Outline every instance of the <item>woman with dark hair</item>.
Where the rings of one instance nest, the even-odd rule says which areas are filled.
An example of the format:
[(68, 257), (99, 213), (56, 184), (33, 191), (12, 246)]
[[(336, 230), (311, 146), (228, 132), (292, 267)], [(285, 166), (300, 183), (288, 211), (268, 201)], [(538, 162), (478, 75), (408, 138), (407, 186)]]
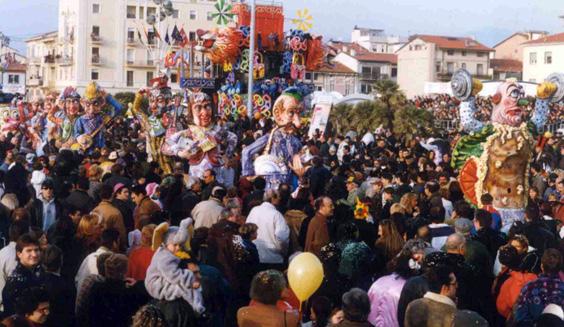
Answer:
[(372, 284), (368, 293), (371, 305), (371, 309), (368, 321), (375, 326), (379, 327), (398, 326), (397, 309), (399, 298), (404, 285), (409, 278), (419, 274), (420, 264), (423, 258), (423, 254), (426, 247), (426, 243), (416, 240), (409, 240), (395, 259), (390, 262), (390, 266), (392, 274), (382, 277)]
[(324, 296), (319, 296), (315, 297), (312, 297), (311, 303), (310, 316), (311, 321), (306, 323), (302, 323), (302, 327), (325, 327), (329, 326), (329, 319), (331, 314), (332, 308), (332, 304), (330, 299)]
[(253, 305), (244, 307), (238, 310), (237, 317), (238, 327), (249, 327), (260, 326), (267, 327), (290, 326), (297, 326), (299, 321), (297, 312), (291, 311), (282, 311), (278, 309), (276, 305), (277, 301), (281, 299), (283, 290), (286, 288), (286, 281), (282, 273), (276, 270), (268, 270), (257, 273), (253, 278), (250, 290), (250, 296), (254, 303)]
[(384, 259), (384, 262), (388, 262), (398, 254), (404, 246), (405, 242), (399, 233), (397, 229), (395, 224), (389, 219), (385, 219), (381, 221), (378, 230), (378, 235), (379, 237), (375, 244), (376, 252), (382, 254)]

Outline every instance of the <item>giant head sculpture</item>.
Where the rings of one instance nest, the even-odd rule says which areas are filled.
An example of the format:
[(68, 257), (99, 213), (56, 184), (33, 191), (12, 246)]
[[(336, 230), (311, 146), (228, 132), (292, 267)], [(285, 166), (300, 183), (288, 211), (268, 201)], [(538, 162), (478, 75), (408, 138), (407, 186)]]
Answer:
[(206, 94), (202, 92), (194, 93), (191, 97), (191, 111), (193, 119), (195, 125), (206, 128), (211, 126), (213, 123), (213, 114), (212, 103), (210, 97)]
[(527, 99), (525, 99), (525, 93), (523, 87), (513, 80), (509, 80), (499, 85), (495, 94), (494, 95), (492, 100), (494, 104), (491, 120), (494, 123), (512, 126), (519, 126), (522, 122), (525, 111), (525, 107), (528, 103)]
[(303, 108), (302, 99), (300, 94), (296, 92), (290, 92), (286, 91), (279, 97), (274, 104), (273, 109), (273, 116), (277, 126), (281, 128), (285, 131), (289, 133), (293, 132), (295, 128), (301, 128), (300, 118), (300, 114)]

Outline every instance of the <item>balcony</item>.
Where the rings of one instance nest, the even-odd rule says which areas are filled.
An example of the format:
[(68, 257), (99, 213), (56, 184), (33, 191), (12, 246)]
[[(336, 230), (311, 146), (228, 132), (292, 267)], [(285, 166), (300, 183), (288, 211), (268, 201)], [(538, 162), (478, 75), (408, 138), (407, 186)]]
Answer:
[(155, 64), (154, 61), (150, 60), (141, 60), (135, 61), (129, 60), (126, 62), (126, 66), (132, 68), (155, 68)]
[(102, 43), (102, 40), (99, 34), (93, 33), (92, 32), (90, 36), (92, 44), (98, 44)]
[(47, 64), (51, 64), (55, 63), (55, 56), (53, 55), (47, 55), (42, 59), (44, 59), (43, 62)]
[(437, 79), (440, 81), (444, 81), (446, 82), (451, 80), (453, 73), (454, 72), (444, 71), (441, 71), (437, 72)]
[(73, 63), (73, 58), (70, 56), (57, 56), (56, 59), (56, 63), (62, 66), (66, 66), (74, 64)]
[(28, 59), (27, 59), (29, 64), (40, 64), (42, 60), (42, 57), (28, 57)]
[(381, 74), (379, 73), (361, 73), (360, 78), (363, 80), (373, 80), (373, 81), (381, 79)]
[(91, 59), (91, 64), (97, 66), (98, 66), (102, 65), (102, 61), (99, 55), (93, 55)]
[(31, 77), (30, 75), (28, 82), (27, 80), (27, 85), (32, 87), (35, 86), (42, 86), (43, 84), (43, 78), (37, 75), (32, 75)]
[(136, 37), (128, 37), (127, 40), (127, 45), (130, 46), (136, 46), (138, 43), (136, 39), (134, 38)]

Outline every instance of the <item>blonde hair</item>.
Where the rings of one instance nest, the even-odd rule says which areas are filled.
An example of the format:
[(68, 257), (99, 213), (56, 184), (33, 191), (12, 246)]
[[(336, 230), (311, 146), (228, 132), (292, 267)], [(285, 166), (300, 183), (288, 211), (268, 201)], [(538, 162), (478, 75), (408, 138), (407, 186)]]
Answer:
[(400, 200), (400, 204), (405, 210), (405, 212), (410, 214), (413, 212), (414, 208), (414, 207), (411, 203), (413, 199), (417, 200), (417, 195), (414, 193), (410, 192), (403, 195)]
[(76, 231), (77, 238), (82, 239), (89, 238), (98, 234), (100, 230), (100, 225), (101, 221), (98, 215), (91, 214), (87, 214), (82, 216), (77, 227), (77, 233)]
[(400, 204), (398, 203), (394, 203), (390, 208), (390, 215), (394, 214), (395, 213), (400, 213), (403, 215), (405, 215), (406, 212), (404, 207)]
[(103, 171), (97, 164), (93, 164), (88, 170), (88, 175), (91, 181), (92, 180), (100, 181)]

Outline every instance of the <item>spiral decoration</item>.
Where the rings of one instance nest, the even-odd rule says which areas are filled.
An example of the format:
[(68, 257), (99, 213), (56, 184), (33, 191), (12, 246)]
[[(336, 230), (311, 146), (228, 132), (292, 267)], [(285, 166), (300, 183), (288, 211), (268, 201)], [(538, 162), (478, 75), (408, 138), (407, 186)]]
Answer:
[(453, 75), (450, 83), (451, 85), (453, 95), (457, 98), (462, 101), (466, 101), (470, 97), (472, 90), (472, 78), (470, 74), (467, 70), (463, 69), (458, 69)]
[(551, 102), (556, 103), (561, 101), (564, 100), (564, 74), (560, 73), (553, 73), (546, 78), (546, 81), (553, 83), (557, 86), (557, 89), (551, 99)]

